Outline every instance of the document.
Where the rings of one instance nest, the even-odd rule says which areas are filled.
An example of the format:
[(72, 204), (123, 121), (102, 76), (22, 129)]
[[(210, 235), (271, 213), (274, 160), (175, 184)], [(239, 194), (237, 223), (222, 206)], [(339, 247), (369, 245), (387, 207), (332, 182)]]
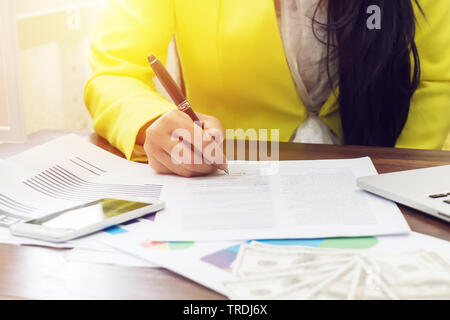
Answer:
[(360, 159), (305, 161), (285, 161), (270, 163), (252, 162), (230, 163), (229, 167), (230, 175), (219, 173), (213, 176), (183, 179), (177, 184), (164, 187), (164, 199), (167, 203), (166, 210), (158, 214), (156, 220), (158, 227), (148, 235), (155, 241), (214, 241), (223, 240), (307, 238), (375, 235), (408, 233), (410, 230), (398, 207), (393, 203), (363, 191), (356, 186), (356, 177), (378, 174), (369, 158)]

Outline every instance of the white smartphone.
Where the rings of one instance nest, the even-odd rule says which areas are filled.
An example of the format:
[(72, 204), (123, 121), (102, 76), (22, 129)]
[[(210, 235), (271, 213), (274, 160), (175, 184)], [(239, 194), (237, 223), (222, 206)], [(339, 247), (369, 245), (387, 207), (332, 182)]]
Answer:
[(10, 232), (14, 235), (53, 242), (63, 242), (75, 239), (104, 229), (122, 223), (162, 210), (164, 207), (164, 202), (158, 199), (132, 200), (106, 198), (92, 202), (48, 215), (40, 218), (17, 223), (10, 227)]

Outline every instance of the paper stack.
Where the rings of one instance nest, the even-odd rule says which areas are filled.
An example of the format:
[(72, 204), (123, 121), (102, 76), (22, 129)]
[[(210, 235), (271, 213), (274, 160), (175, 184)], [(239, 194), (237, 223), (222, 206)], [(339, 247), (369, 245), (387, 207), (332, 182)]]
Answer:
[(421, 250), (399, 254), (382, 254), (374, 251), (360, 250), (329, 249), (308, 247), (290, 246), (277, 246), (269, 245), (257, 242), (241, 246), (238, 258), (233, 265), (233, 271), (238, 279), (224, 282), (229, 297), (235, 299), (296, 299), (303, 300), (346, 299), (350, 300), (377, 299), (450, 299), (450, 263), (433, 251)]

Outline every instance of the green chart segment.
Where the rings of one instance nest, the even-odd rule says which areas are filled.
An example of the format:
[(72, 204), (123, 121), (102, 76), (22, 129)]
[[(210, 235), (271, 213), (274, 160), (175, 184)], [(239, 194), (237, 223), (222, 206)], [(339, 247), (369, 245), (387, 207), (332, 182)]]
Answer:
[(374, 246), (378, 243), (378, 239), (374, 237), (358, 237), (354, 238), (336, 238), (324, 239), (322, 242), (318, 243), (317, 247), (327, 248), (358, 249), (366, 249), (370, 248)]

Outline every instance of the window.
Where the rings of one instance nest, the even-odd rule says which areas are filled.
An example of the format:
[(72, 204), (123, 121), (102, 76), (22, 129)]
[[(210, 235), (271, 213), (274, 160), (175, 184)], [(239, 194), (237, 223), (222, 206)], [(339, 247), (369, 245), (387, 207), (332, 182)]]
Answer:
[(90, 35), (95, 24), (99, 10), (105, 1), (101, 0), (15, 0), (21, 73), (26, 132), (30, 133), (45, 129), (59, 130), (82, 131), (92, 130), (91, 119), (84, 105), (83, 94), (85, 84), (91, 75), (91, 71), (88, 60), (90, 41)]
[(1, 0), (0, 3), (0, 142), (16, 142), (24, 140), (24, 123), (22, 97), (20, 87), (20, 71), (18, 57), (17, 28), (14, 6), (14, 0)]

